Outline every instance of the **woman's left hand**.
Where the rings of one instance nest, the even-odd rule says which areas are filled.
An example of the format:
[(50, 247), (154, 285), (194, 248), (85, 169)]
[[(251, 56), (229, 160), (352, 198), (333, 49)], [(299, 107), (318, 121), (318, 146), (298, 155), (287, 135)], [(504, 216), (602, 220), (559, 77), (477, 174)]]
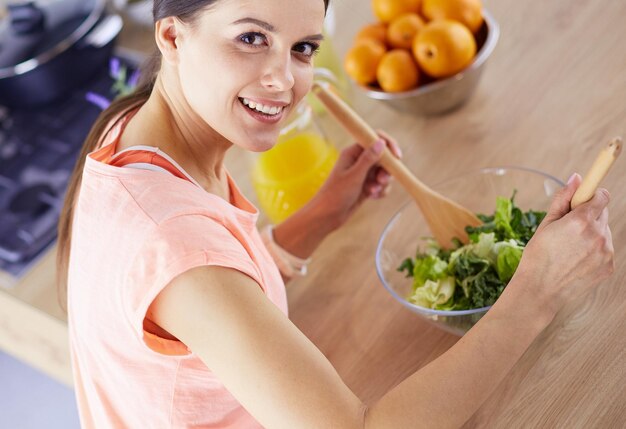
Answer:
[(401, 158), (401, 150), (395, 141), (383, 132), (377, 131), (381, 139), (369, 149), (364, 149), (356, 143), (342, 150), (335, 166), (324, 184), (310, 202), (275, 228), (273, 236), (276, 243), (288, 252), (300, 258), (308, 258), (327, 235), (345, 223), (366, 198), (378, 199), (386, 195), (390, 188), (391, 176), (377, 164), (386, 145), (396, 157)]
[(336, 163), (328, 178), (314, 199), (314, 204), (319, 204), (336, 228), (344, 224), (366, 198), (378, 199), (384, 197), (389, 191), (392, 178), (389, 173), (377, 164), (386, 145), (396, 157), (401, 158), (401, 151), (396, 141), (384, 132), (378, 130), (377, 134), (382, 138), (369, 148), (365, 149), (358, 144), (354, 144), (342, 150)]

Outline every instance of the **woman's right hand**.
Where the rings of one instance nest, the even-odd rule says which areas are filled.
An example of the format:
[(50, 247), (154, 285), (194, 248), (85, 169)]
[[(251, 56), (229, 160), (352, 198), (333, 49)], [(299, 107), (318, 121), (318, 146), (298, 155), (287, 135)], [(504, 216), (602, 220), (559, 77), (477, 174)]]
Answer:
[(608, 204), (611, 197), (606, 189), (598, 189), (591, 200), (570, 211), (570, 201), (583, 179), (577, 173), (569, 180), (567, 185), (556, 193), (545, 218), (526, 247), (517, 271), (531, 281), (526, 283), (538, 289), (531, 293), (555, 313), (567, 302), (575, 299), (597, 285), (612, 274), (614, 270), (614, 252), (611, 233), (608, 223)]

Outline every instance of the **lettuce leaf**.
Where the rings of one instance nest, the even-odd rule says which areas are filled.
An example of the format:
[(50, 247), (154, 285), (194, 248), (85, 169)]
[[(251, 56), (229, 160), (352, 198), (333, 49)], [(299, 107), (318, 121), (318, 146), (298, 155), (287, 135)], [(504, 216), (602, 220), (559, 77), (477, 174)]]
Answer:
[(495, 226), (495, 230), (499, 232), (499, 238), (506, 239), (517, 238), (517, 235), (511, 224), (513, 217), (513, 201), (502, 197), (497, 197), (496, 202), (496, 209), (494, 217)]
[(518, 266), (522, 256), (523, 248), (513, 244), (503, 242), (503, 244), (508, 244), (500, 247), (496, 261), (496, 270), (501, 281), (507, 283), (513, 276)]
[(461, 288), (467, 301), (466, 308), (477, 308), (493, 304), (503, 289), (505, 285), (500, 279), (495, 269), (495, 263), (498, 257), (494, 237), (494, 233), (480, 235), (478, 243), (467, 245), (453, 253), (449, 266), (449, 271), (455, 278), (457, 283)]
[(489, 216), (482, 214), (477, 215), (484, 223), (476, 227), (467, 226), (466, 229), (471, 242), (477, 242), (478, 238), (481, 233), (495, 233), (496, 241), (502, 241), (514, 239), (521, 245), (525, 246), (534, 234), (537, 228), (544, 218), (546, 214), (545, 212), (531, 210), (524, 212), (515, 205), (514, 199), (516, 193), (514, 192), (512, 197), (508, 199), (501, 197), (497, 197), (496, 202), (496, 209), (493, 215)]
[(524, 212), (514, 204), (515, 191), (510, 199), (497, 197), (494, 215), (477, 214), (483, 224), (476, 227), (466, 227), (470, 241), (466, 246), (455, 240), (455, 249), (447, 250), (442, 248), (432, 239), (427, 240), (426, 245), (423, 251), (418, 250), (415, 258), (407, 258), (397, 270), (406, 272), (406, 277), (413, 277), (413, 291), (407, 299), (416, 305), (443, 310), (457, 310), (477, 308), (493, 305), (513, 276), (520, 262), (524, 247), (532, 237), (547, 213), (531, 210)]
[(412, 295), (408, 297), (408, 301), (421, 307), (435, 309), (444, 309), (446, 303), (450, 301), (455, 289), (455, 278), (448, 276), (435, 281), (431, 280), (427, 280), (424, 284), (419, 287), (417, 287)]
[(448, 263), (436, 256), (432, 255), (425, 255), (424, 257), (417, 259), (414, 264), (413, 276), (414, 278), (414, 288), (424, 285), (428, 280), (435, 281), (444, 278), (447, 274)]

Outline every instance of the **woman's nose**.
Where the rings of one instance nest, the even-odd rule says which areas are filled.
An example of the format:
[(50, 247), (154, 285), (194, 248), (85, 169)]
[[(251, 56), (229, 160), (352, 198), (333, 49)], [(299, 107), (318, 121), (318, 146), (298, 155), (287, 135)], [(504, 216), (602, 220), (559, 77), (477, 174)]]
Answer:
[(277, 53), (271, 57), (266, 66), (266, 70), (262, 77), (261, 82), (265, 87), (278, 91), (285, 91), (291, 89), (294, 85), (295, 80), (292, 70), (291, 51), (289, 54)]

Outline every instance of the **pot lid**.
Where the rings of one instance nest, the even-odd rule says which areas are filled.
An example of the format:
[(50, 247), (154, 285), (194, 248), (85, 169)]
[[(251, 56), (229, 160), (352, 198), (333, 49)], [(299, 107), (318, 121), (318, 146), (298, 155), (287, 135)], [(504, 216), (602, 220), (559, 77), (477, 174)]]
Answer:
[(8, 5), (4, 18), (0, 18), (0, 79), (25, 73), (50, 60), (72, 46), (88, 33), (95, 25), (104, 12), (105, 0), (39, 0), (13, 3)]

